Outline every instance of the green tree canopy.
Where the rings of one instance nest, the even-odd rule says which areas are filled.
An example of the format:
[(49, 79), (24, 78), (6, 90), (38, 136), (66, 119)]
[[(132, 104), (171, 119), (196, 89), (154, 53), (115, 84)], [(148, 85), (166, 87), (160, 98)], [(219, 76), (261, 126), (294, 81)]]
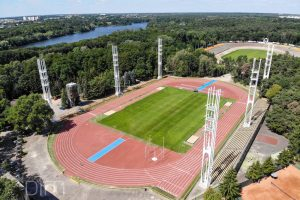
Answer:
[(246, 178), (247, 178), (255, 182), (262, 178), (263, 176), (263, 170), (261, 165), (259, 161), (257, 161), (251, 165), (248, 169), (246, 173)]
[(210, 187), (205, 191), (204, 196), (204, 200), (221, 200), (222, 198), (222, 194), (217, 190)]
[(282, 88), (281, 86), (277, 84), (273, 84), (271, 88), (268, 89), (266, 93), (266, 97), (270, 100), (272, 100), (272, 98), (276, 96), (282, 89)]
[(113, 72), (111, 71), (107, 71), (105, 72), (91, 80), (88, 85), (88, 89), (87, 96), (88, 99), (93, 99), (101, 97), (103, 97), (107, 94), (110, 94), (112, 90), (113, 92), (114, 87), (114, 83)]
[(228, 171), (224, 177), (222, 182), (220, 184), (219, 188), (222, 195), (226, 200), (233, 200), (239, 197), (240, 197), (240, 188), (237, 179), (237, 172), (233, 169), (232, 169)]
[(271, 157), (270, 157), (266, 159), (262, 165), (262, 170), (264, 175), (268, 176), (276, 170), (276, 166), (273, 161)]
[(51, 123), (52, 118), (54, 113), (46, 101), (38, 94), (31, 94), (27, 96), (22, 96), (17, 100), (15, 105), (10, 108), (7, 119), (14, 127), (15, 131), (26, 132), (37, 132), (39, 133), (46, 128), (48, 128)]
[(169, 70), (174, 71), (175, 75), (182, 76), (216, 76), (223, 75), (225, 72), (224, 67), (220, 65), (218, 65), (216, 60), (213, 54), (208, 53), (201, 49), (198, 49), (194, 51), (189, 49), (183, 49), (185, 50), (178, 51), (174, 56), (169, 59), (168, 60), (167, 66)]
[(3, 89), (0, 89), (0, 130), (2, 130), (5, 126), (7, 123), (6, 116), (7, 118), (7, 113), (9, 106), (9, 102), (5, 97), (5, 93)]
[(277, 165), (282, 168), (284, 168), (288, 166), (293, 163), (294, 156), (293, 152), (287, 149), (286, 149), (282, 151), (279, 155), (277, 159)]
[(300, 127), (297, 127), (289, 136), (289, 149), (297, 155), (298, 154), (299, 156), (300, 152)]
[(69, 107), (69, 101), (67, 95), (66, 89), (64, 88), (63, 87), (61, 94), (61, 106), (64, 110), (65, 109)]
[(0, 199), (3, 200), (18, 200), (20, 193), (20, 189), (15, 181), (12, 181), (8, 179), (4, 178), (0, 178)]

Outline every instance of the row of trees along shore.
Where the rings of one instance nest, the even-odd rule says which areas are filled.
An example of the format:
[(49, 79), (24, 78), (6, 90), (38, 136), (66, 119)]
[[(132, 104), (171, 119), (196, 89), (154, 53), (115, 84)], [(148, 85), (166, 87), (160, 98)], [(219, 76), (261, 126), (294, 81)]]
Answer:
[(50, 39), (62, 36), (73, 34), (79, 32), (88, 32), (95, 29), (96, 27), (101, 26), (126, 25), (139, 22), (147, 21), (148, 19), (139, 18), (135, 17), (122, 17), (119, 15), (109, 15), (105, 16), (95, 15), (80, 15), (82, 16), (63, 17), (61, 16), (56, 19), (49, 19), (45, 16), (41, 16), (39, 20), (35, 22), (30, 21), (11, 23), (4, 28), (0, 29), (0, 50), (6, 50), (15, 48), (36, 42)]

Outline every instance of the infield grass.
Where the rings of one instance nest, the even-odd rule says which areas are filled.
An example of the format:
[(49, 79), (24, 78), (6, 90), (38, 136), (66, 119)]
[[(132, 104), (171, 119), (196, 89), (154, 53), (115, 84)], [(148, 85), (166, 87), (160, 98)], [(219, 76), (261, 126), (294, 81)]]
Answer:
[(247, 59), (258, 58), (256, 59), (262, 58), (262, 59), (266, 58), (266, 53), (268, 53), (264, 50), (252, 49), (239, 49), (241, 50), (237, 50), (232, 52), (228, 54), (223, 56), (222, 58), (228, 58), (230, 57), (235, 60), (240, 56), (246, 56), (249, 58)]
[[(135, 103), (128, 106), (122, 110), (110, 116), (97, 120), (97, 122), (142, 139), (146, 142), (150, 142), (163, 147), (163, 137), (164, 139), (164, 146), (167, 148), (180, 153), (186, 152), (191, 147), (185, 143), (186, 140), (204, 125), (205, 107), (207, 98), (206, 94), (199, 93), (168, 87), (147, 97)], [(221, 106), (223, 106), (228, 100), (221, 98)]]

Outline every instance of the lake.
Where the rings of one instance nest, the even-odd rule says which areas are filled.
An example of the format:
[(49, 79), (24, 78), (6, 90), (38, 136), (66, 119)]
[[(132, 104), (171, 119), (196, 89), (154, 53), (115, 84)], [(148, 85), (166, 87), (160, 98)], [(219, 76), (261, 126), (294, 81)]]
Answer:
[(135, 23), (130, 25), (116, 26), (98, 27), (91, 31), (83, 33), (77, 33), (70, 35), (63, 36), (43, 41), (33, 43), (23, 46), (24, 47), (42, 47), (49, 46), (61, 43), (71, 43), (81, 41), (79, 40), (91, 39), (111, 34), (118, 31), (131, 30), (147, 29), (146, 28), (148, 24), (148, 23), (144, 22), (146, 23)]

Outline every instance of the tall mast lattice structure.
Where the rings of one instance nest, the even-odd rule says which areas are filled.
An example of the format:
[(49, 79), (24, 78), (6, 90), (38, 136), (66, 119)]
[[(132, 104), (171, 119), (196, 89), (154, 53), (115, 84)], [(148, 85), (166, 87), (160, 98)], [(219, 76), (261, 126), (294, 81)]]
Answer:
[(162, 79), (162, 61), (163, 51), (163, 47), (162, 38), (158, 38), (158, 79)]
[(268, 48), (267, 49), (267, 53), (265, 65), (264, 70), (263, 79), (268, 79), (270, 74), (270, 70), (271, 68), (273, 55), (274, 49), (274, 44), (268, 42), (267, 44)]
[(212, 176), (212, 172), (214, 160), (214, 154), (215, 146), (217, 131), (217, 126), (219, 114), (219, 107), (220, 103), (221, 89), (216, 90), (215, 88), (209, 88), (208, 93), (207, 105), (206, 106), (205, 125), (204, 134), (203, 149), (202, 153), (201, 174), (200, 186), (205, 189), (209, 187), (211, 183)]
[(257, 87), (259, 78), (259, 74), (262, 60), (260, 59), (258, 66), (256, 63), (256, 58), (254, 58), (253, 63), (252, 72), (251, 74), (249, 87), (247, 104), (246, 108), (244, 124), (242, 125), (245, 127), (249, 127), (251, 126), (251, 122), (253, 110), (254, 105), (255, 101)]
[(120, 96), (121, 94), (120, 78), (119, 71), (119, 67), (118, 54), (118, 50), (117, 46), (113, 45), (112, 46), (113, 61), (114, 71), (115, 87), (115, 94), (116, 96)]
[(43, 91), (43, 97), (51, 106), (51, 98), (52, 98), (51, 94), (49, 81), (45, 61), (44, 59), (40, 58), (41, 59), (37, 59), (37, 63), (40, 77), (42, 89)]

